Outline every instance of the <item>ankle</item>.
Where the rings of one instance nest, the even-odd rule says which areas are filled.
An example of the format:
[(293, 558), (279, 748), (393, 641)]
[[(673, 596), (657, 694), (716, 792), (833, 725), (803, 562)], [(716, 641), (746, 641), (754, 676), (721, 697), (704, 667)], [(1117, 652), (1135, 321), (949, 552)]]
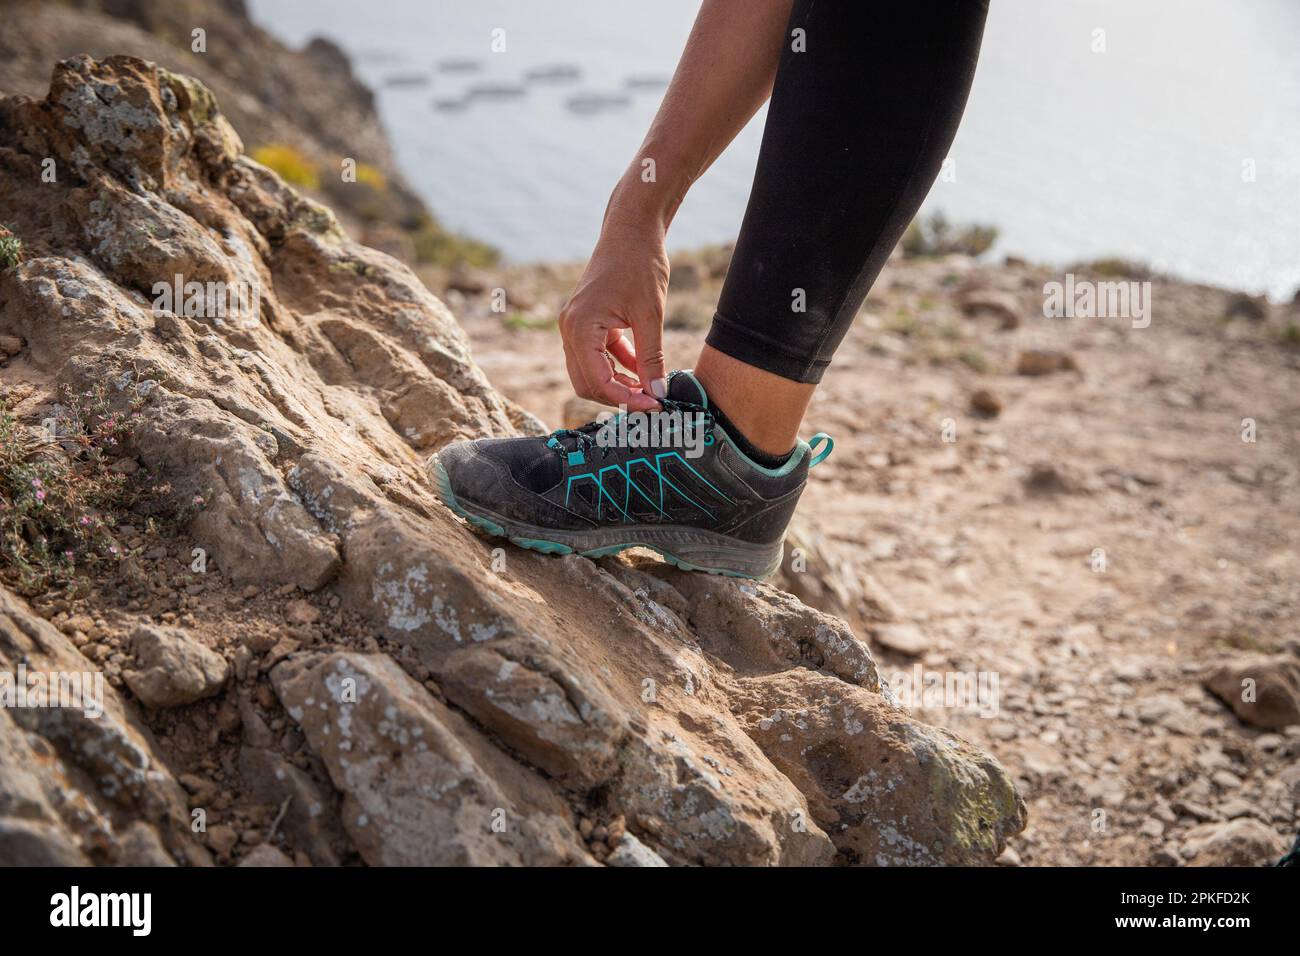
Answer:
[(804, 413), (815, 389), (815, 385), (795, 382), (742, 362), (705, 345), (694, 373), (708, 395), (710, 404), (728, 432), (745, 451), (749, 445), (762, 457), (785, 458), (795, 445)]

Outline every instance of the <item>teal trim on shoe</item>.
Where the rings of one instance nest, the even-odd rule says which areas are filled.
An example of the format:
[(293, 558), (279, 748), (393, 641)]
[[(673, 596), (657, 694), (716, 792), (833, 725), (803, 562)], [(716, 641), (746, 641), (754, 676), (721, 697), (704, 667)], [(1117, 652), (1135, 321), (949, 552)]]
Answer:
[(472, 514), (460, 505), (453, 492), (448, 474), (440, 461), (436, 461), (436, 482), (438, 494), (446, 505), (455, 513), (471, 523), (496, 536), (505, 536), (505, 529), (491, 520)]
[(784, 464), (775, 469), (762, 466), (745, 454), (721, 426), (715, 426), (714, 431), (723, 435), (726, 441), (732, 448), (748, 465), (764, 475), (777, 478), (786, 476), (798, 466), (804, 456), (810, 452), (809, 445), (801, 439), (797, 439), (795, 449)]
[(548, 554), (568, 554), (573, 553), (573, 548), (558, 542), (544, 540), (510, 536), (508, 540), (520, 547)]
[(827, 458), (832, 452), (834, 445), (833, 439), (826, 432), (819, 432), (810, 439), (809, 444), (810, 450), (814, 449), (820, 442), (824, 442), (825, 447), (812, 458), (810, 459), (809, 464), (810, 469), (814, 467)]

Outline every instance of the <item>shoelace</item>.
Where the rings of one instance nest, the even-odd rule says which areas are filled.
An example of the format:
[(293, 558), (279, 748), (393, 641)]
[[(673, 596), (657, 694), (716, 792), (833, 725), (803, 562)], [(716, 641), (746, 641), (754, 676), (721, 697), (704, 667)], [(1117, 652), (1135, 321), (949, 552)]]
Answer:
[[(644, 413), (640, 412), (628, 412), (615, 416), (606, 421), (593, 421), (574, 429), (557, 429), (550, 434), (547, 441), (547, 447), (559, 454), (565, 455), (569, 453), (562, 443), (565, 438), (575, 439), (575, 450), (587, 454), (592, 448), (600, 447), (602, 459), (607, 457), (612, 445), (599, 445), (594, 435), (605, 427), (616, 428), (618, 419), (633, 414), (659, 414), (659, 412)], [(660, 400), (662, 411), (683, 416), (696, 416), (702, 419), (706, 438), (711, 435), (715, 421), (713, 415), (704, 407), (693, 403), (664, 398)]]

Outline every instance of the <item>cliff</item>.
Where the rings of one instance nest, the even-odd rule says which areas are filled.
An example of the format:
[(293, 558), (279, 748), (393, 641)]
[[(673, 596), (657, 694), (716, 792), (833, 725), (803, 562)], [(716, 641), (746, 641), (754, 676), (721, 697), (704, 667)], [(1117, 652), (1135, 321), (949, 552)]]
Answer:
[[(0, 98), (0, 216), (23, 250), (0, 271), (0, 390), (47, 475), (103, 473), (146, 485), (130, 507), (86, 516), (106, 535), (95, 573), (70, 592), (0, 590), (0, 672), (104, 674), (103, 716), (70, 706), (0, 709), (0, 858), (19, 863), (224, 862), (621, 864), (989, 864), (1025, 823), (1025, 806), (999, 762), (951, 733), (921, 723), (894, 701), (865, 643), (846, 625), (772, 586), (683, 574), (649, 559), (551, 557), (498, 549), (440, 506), (421, 475), (423, 458), (452, 439), (538, 429), (537, 421), (500, 396), (474, 362), (458, 322), (402, 263), (350, 240), (331, 213), (243, 154), (239, 138), (203, 84), (140, 59), (76, 57), (58, 64), (45, 99)], [(41, 424), (65, 419), (70, 396), (93, 396), (93, 426), (113, 440), (41, 438)], [(20, 481), (5, 506), (31, 508), (15, 549), (34, 548), (46, 524)], [(212, 294), (235, 288), (254, 292), (248, 312), (214, 316)], [(176, 277), (203, 285), (198, 307), (159, 298)]]

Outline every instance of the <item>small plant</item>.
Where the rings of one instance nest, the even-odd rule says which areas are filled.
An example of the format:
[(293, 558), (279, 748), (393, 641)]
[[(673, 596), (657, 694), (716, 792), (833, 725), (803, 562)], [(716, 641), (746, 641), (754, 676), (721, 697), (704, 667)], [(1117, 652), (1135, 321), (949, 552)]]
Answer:
[(421, 264), (452, 267), (462, 264), (478, 267), (488, 267), (498, 264), (500, 257), (499, 251), (487, 244), (452, 233), (431, 217), (421, 216), (410, 230), (417, 260)]
[(1154, 274), (1150, 265), (1133, 260), (1117, 257), (1108, 257), (1075, 264), (1070, 270), (1079, 273), (1089, 273), (1105, 278), (1124, 279), (1130, 281), (1144, 281), (1152, 279)]
[(288, 183), (305, 188), (315, 190), (320, 188), (320, 174), (317, 165), (292, 146), (281, 144), (273, 144), (256, 148), (251, 154), (253, 159), (275, 172)]
[(22, 241), (5, 226), (0, 225), (0, 270), (8, 269), (15, 266), (22, 261)]
[[(125, 412), (111, 409), (104, 387), (77, 394), (65, 388), (63, 404), (49, 431), (24, 427), (0, 398), (0, 576), (23, 593), (32, 594), (57, 586), (72, 587), (76, 574), (115, 564), (126, 556), (124, 546), (114, 535), (121, 514), (159, 499), (172, 489), (167, 486), (149, 486), (149, 476), (140, 472), (127, 477), (111, 467), (121, 449), (129, 445), (140, 418), (141, 398), (135, 397)], [(158, 521), (146, 519), (147, 530), (158, 531)]]
[(379, 169), (369, 164), (359, 163), (356, 168), (356, 176), (358, 182), (369, 186), (379, 192), (385, 192), (388, 186), (387, 179)]
[(911, 257), (940, 257), (953, 254), (963, 254), (975, 257), (981, 255), (993, 246), (998, 236), (998, 231), (995, 227), (978, 224), (958, 226), (951, 224), (941, 212), (935, 212), (928, 218), (919, 217), (910, 224), (901, 242), (904, 255)]
[(958, 350), (955, 354), (955, 359), (977, 373), (984, 374), (989, 371), (990, 363), (985, 354), (978, 349), (967, 347)]
[(558, 328), (558, 320), (554, 318), (533, 319), (519, 312), (510, 312), (503, 316), (503, 323), (513, 330), (546, 330)]

